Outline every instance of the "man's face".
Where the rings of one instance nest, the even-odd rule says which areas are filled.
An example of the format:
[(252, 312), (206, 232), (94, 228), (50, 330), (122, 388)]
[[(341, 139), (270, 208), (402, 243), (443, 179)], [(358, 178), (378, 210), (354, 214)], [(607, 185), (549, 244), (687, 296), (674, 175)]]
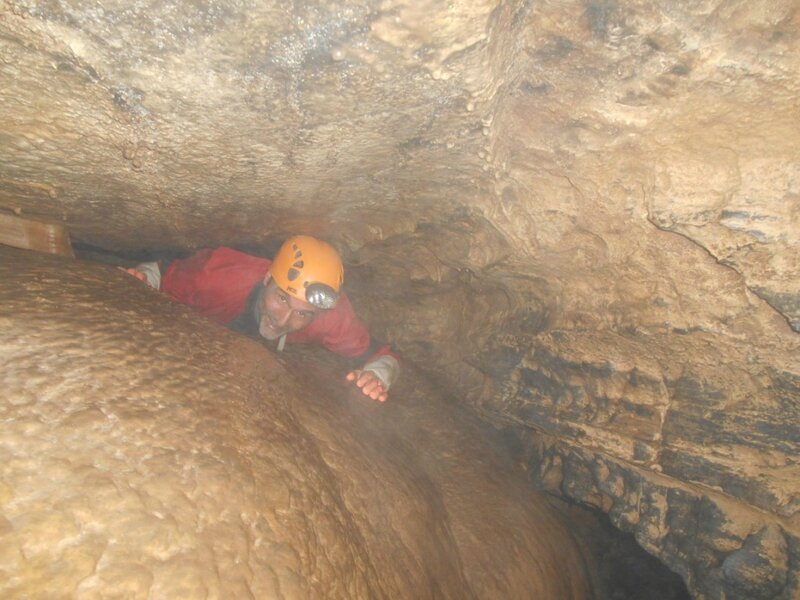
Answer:
[(291, 296), (282, 290), (268, 274), (265, 280), (265, 286), (257, 308), (258, 312), (259, 332), (261, 336), (269, 340), (275, 340), (286, 334), (303, 329), (311, 323), (320, 310), (309, 303)]

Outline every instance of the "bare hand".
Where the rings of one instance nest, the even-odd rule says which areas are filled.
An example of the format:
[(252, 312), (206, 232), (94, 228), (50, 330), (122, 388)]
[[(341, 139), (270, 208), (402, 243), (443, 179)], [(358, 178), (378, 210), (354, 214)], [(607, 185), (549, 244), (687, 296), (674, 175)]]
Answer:
[(147, 284), (147, 280), (145, 274), (138, 270), (134, 268), (126, 268), (119, 266), (118, 269), (131, 275), (143, 282)]
[(346, 379), (352, 382), (361, 389), (362, 393), (374, 400), (381, 402), (385, 402), (388, 398), (388, 392), (385, 388), (383, 382), (371, 371), (354, 370), (347, 374)]

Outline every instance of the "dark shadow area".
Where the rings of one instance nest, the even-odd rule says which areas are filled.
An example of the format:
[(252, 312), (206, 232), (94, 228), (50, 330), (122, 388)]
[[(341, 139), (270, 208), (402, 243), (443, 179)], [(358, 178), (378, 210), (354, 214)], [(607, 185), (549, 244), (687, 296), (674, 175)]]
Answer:
[[(570, 499), (554, 495), (537, 483), (535, 479), (528, 478), (531, 486), (547, 494), (566, 507), (571, 526), (579, 537), (589, 545), (589, 551), (596, 561), (597, 571), (596, 575), (600, 580), (598, 586), (604, 590), (603, 600), (691, 600), (691, 596), (682, 578), (639, 545), (633, 534), (625, 532), (613, 525), (607, 513), (593, 507), (577, 503)], [(527, 472), (531, 468), (526, 446), (531, 440), (523, 442), (515, 429), (507, 428), (502, 430), (493, 430), (498, 442), (506, 448), (517, 464), (527, 466), (522, 468)]]
[[(117, 266), (133, 266), (138, 263), (142, 262), (162, 260), (168, 261), (189, 256), (201, 248), (193, 250), (155, 249), (144, 251), (129, 252), (110, 249), (74, 241), (72, 245), (77, 259)], [(264, 245), (259, 247), (239, 244), (233, 247), (237, 250), (253, 255), (268, 258), (274, 257), (284, 240), (278, 238), (267, 241)]]
[[(612, 524), (607, 514), (599, 510), (573, 505), (572, 509), (576, 515), (580, 512), (585, 513), (585, 517), (573, 519), (571, 523), (591, 546), (592, 554), (596, 557), (599, 573), (606, 595), (604, 600), (691, 600), (691, 596), (680, 576), (672, 571), (658, 559), (647, 552), (637, 543), (633, 535), (620, 530)], [(588, 522), (583, 524), (585, 518)]]

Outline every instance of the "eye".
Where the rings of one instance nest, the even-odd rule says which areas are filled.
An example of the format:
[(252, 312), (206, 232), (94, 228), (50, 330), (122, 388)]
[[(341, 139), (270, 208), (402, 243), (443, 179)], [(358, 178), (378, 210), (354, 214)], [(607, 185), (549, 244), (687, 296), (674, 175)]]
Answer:
[(284, 294), (279, 294), (278, 296), (279, 300), (283, 303), (287, 303), (288, 301), (288, 296)]

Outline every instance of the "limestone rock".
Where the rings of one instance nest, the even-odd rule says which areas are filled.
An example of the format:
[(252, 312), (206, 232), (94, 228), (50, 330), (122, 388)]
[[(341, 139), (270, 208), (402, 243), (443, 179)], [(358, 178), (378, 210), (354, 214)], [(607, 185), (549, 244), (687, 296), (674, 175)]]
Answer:
[[(795, 0), (585, 0), (574, 2), (485, 1), (223, 2), (110, 2), (6, 0), (0, 20), (0, 210), (65, 223), (78, 244), (140, 256), (226, 244), (265, 253), (290, 232), (324, 235), (344, 252), (350, 296), (377, 336), (394, 341), (406, 357), (450, 388), (463, 404), (519, 441), (535, 433), (559, 452), (529, 459), (536, 483), (604, 509), (625, 529), (644, 519), (637, 536), (645, 547), (683, 575), (698, 598), (757, 594), (796, 595), (800, 398), (800, 105), (800, 11)], [(722, 493), (737, 507), (704, 524), (702, 540), (666, 530), (670, 506), (681, 507), (681, 527), (701, 518)], [(787, 578), (768, 576), (758, 557), (772, 555), (769, 521), (781, 530), (787, 546)], [(647, 510), (617, 496), (641, 479)], [(720, 567), (752, 535), (752, 548)], [(754, 509), (768, 518), (751, 521)]]

